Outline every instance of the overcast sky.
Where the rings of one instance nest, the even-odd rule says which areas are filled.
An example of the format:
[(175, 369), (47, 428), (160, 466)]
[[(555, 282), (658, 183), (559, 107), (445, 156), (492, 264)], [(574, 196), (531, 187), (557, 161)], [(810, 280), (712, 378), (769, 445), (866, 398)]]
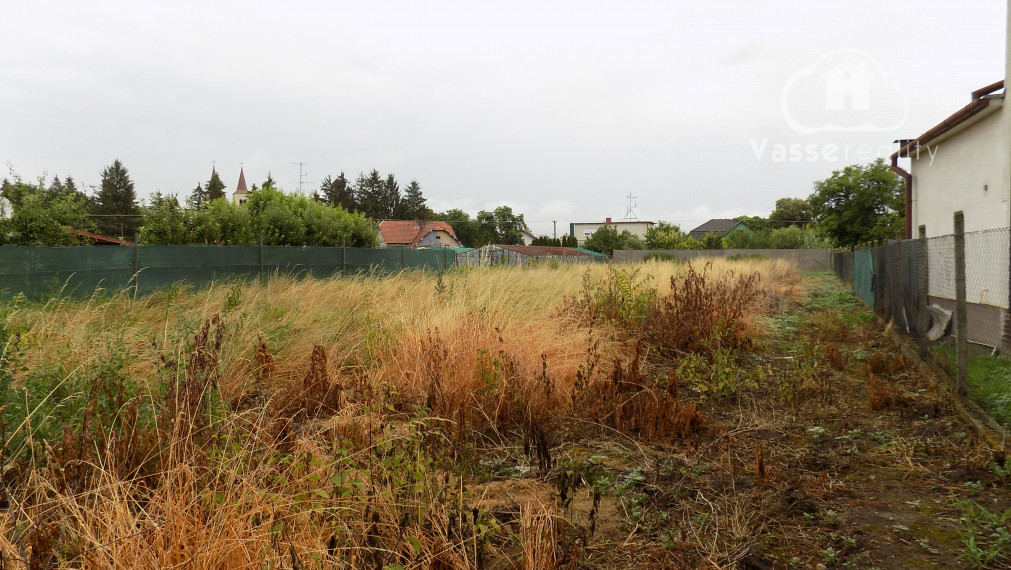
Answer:
[(813, 182), (844, 166), (890, 153), (893, 139), (915, 137), (968, 102), (970, 91), (1004, 78), (1006, 4), (999, 0), (848, 1), (596, 2), (398, 2), (377, 0), (370, 2), (10, 2), (0, 18), (0, 158), (24, 178), (71, 174), (79, 184), (98, 185), (102, 169), (118, 157), (128, 168), (141, 199), (156, 191), (184, 195), (209, 178), (213, 161), (229, 192), (235, 188), (241, 161), (249, 184), (260, 184), (270, 172), (286, 191), (298, 190), (299, 162), (305, 163), (303, 190), (309, 194), (323, 177), (344, 171), (350, 179), (373, 168), (396, 175), (403, 185), (416, 178), (435, 211), (458, 207), (471, 213), (505, 204), (524, 214), (534, 232), (550, 234), (555, 219), (561, 236), (571, 222), (625, 217), (630, 192), (638, 219), (675, 221), (687, 230), (710, 218), (769, 214), (778, 198), (809, 196)]

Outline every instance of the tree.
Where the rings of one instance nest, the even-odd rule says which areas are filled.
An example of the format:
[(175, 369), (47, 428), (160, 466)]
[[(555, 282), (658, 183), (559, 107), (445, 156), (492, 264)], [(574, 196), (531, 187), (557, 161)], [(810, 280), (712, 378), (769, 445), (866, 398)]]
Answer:
[(361, 212), (368, 217), (375, 219), (389, 218), (389, 214), (387, 210), (388, 204), (384, 183), (379, 172), (374, 168), (367, 176), (360, 173), (354, 188), (355, 199)]
[(389, 174), (383, 185), (383, 195), (384, 199), (383, 208), (383, 218), (401, 219), (405, 218), (402, 206), (402, 199), (399, 184), (393, 174)]
[(94, 214), (102, 217), (98, 223), (103, 232), (118, 233), (122, 236), (131, 235), (138, 226), (138, 217), (140, 212), (133, 183), (127, 170), (120, 160), (116, 159), (113, 164), (103, 169), (101, 186), (95, 201)]
[(412, 180), (404, 190), (404, 194), (402, 202), (403, 214), (404, 219), (428, 219), (432, 217), (433, 213), (427, 206), (427, 201), (422, 194), (421, 187), (417, 180)]
[(813, 219), (811, 207), (807, 200), (796, 198), (781, 198), (776, 201), (776, 207), (769, 216), (769, 221), (773, 223), (773, 227), (780, 228), (790, 226), (805, 226)]
[[(276, 183), (272, 177), (270, 172), (268, 172), (268, 178), (261, 184), (261, 188), (275, 188)], [(254, 187), (255, 190), (255, 184)]]
[(523, 245), (522, 231), (527, 227), (522, 214), (515, 214), (509, 206), (499, 206), (491, 212), (481, 210), (476, 217), (479, 227), (479, 237), (477, 246), (488, 244)]
[(320, 187), (316, 195), (316, 199), (330, 206), (342, 208), (349, 212), (359, 210), (355, 201), (353, 189), (342, 171), (335, 180), (329, 175), (321, 182)]
[(748, 228), (754, 232), (760, 232), (769, 229), (771, 226), (770, 221), (759, 216), (740, 216), (733, 218), (736, 221), (743, 222)]
[(198, 210), (208, 202), (205, 189), (198, 182), (195, 188), (186, 199), (186, 204), (189, 209)]
[(72, 229), (89, 231), (95, 229), (89, 215), (89, 205), (87, 197), (82, 193), (68, 190), (66, 183), (60, 184), (57, 180), (47, 189), (43, 175), (35, 184), (25, 182), (13, 172), (13, 182), (5, 179), (0, 185), (0, 194), (12, 202), (13, 212), (9, 219), (0, 220), (0, 244), (52, 246), (63, 245), (83, 245), (88, 243), (74, 235)]
[(597, 228), (584, 243), (583, 247), (587, 249), (612, 255), (614, 250), (621, 250), (644, 249), (645, 244), (641, 237), (632, 234), (628, 229), (618, 232), (617, 227), (613, 225), (604, 225)]
[(436, 213), (431, 217), (435, 220), (448, 222), (453, 228), (461, 245), (468, 247), (479, 247), (480, 243), (480, 229), (476, 221), (471, 219), (470, 215), (459, 209), (451, 209), (441, 213)]
[(142, 209), (143, 219), (140, 234), (141, 243), (148, 245), (180, 245), (188, 243), (187, 234), (187, 228), (189, 221), (186, 211), (180, 205), (175, 195), (163, 195), (159, 192), (155, 192), (150, 198), (148, 204)]
[(206, 201), (212, 201), (217, 199), (226, 197), (224, 190), (225, 186), (215, 169), (212, 169), (212, 175), (210, 180), (206, 183), (204, 192)]
[(872, 241), (891, 238), (904, 228), (904, 187), (901, 179), (884, 162), (882, 158), (866, 166), (852, 165), (846, 167), (841, 171), (834, 171), (829, 178), (815, 183), (814, 192), (808, 199), (814, 218), (823, 232), (838, 246), (849, 247)]
[(654, 250), (680, 249), (687, 236), (681, 230), (679, 226), (667, 222), (661, 221), (649, 228), (646, 233), (645, 242), (645, 249)]

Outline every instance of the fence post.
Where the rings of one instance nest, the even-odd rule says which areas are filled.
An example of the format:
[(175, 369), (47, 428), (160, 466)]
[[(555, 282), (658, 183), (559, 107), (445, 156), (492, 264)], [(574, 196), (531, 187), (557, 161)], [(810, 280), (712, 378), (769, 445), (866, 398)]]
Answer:
[(258, 251), (258, 276), (261, 282), (264, 282), (264, 243), (263, 234), (261, 233), (259, 238)]
[(139, 292), (139, 274), (140, 270), (139, 249), (139, 232), (135, 232), (134, 237), (134, 246), (132, 268), (134, 284), (135, 284), (135, 297)]
[(895, 236), (895, 279), (897, 286), (893, 296), (893, 322), (897, 321), (901, 319), (901, 323), (900, 327), (905, 334), (909, 334), (911, 330), (909, 319), (907, 312), (907, 305), (910, 300), (909, 295), (910, 288), (904, 248), (902, 241), (904, 237), (904, 232), (900, 231), (896, 231)]
[(346, 275), (346, 245), (342, 245), (341, 250), (341, 263), (342, 275)]
[(927, 332), (929, 328), (928, 293), (928, 257), (925, 225), (920, 225), (918, 229), (917, 266), (917, 295), (916, 304), (918, 312), (917, 327), (917, 333), (920, 356), (925, 358), (928, 352), (927, 341)]
[(956, 305), (955, 320), (956, 342), (956, 390), (958, 394), (965, 395), (967, 388), (968, 371), (967, 366), (968, 351), (966, 301), (965, 235), (964, 218), (964, 211), (956, 211), (954, 215), (954, 250), (955, 272)]

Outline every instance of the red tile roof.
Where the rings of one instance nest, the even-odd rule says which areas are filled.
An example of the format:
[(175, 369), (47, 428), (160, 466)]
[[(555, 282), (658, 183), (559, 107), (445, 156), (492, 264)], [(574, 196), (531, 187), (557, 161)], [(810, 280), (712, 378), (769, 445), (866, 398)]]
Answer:
[(445, 222), (425, 222), (388, 220), (380, 223), (379, 228), (384, 241), (388, 245), (402, 245), (416, 246), (425, 236), (434, 231), (443, 231), (452, 236), (455, 240), (459, 241), (451, 225)]
[(122, 245), (131, 246), (135, 245), (134, 242), (119, 239), (107, 236), (96, 234), (73, 228), (68, 228), (72, 234), (78, 237), (82, 237), (88, 239), (92, 245)]

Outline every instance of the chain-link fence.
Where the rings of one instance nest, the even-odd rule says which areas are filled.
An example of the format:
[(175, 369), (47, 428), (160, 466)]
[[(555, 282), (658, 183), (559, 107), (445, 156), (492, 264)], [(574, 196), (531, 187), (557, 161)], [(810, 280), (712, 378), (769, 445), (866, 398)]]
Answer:
[[(920, 339), (933, 341), (954, 332), (954, 314), (958, 312), (956, 252), (957, 240), (955, 234), (937, 237), (895, 241), (833, 254), (833, 268), (839, 278), (852, 285), (855, 292), (880, 315), (891, 322), (902, 332)], [(967, 338), (970, 342), (1007, 352), (1011, 349), (1007, 332), (1009, 300), (1009, 262), (1011, 258), (1011, 228), (964, 233), (964, 255), (965, 313), (967, 320)]]
[(31, 297), (45, 297), (61, 291), (65, 295), (81, 297), (90, 295), (98, 289), (114, 292), (130, 289), (145, 293), (180, 283), (198, 286), (221, 280), (266, 278), (276, 274), (304, 277), (326, 278), (335, 275), (374, 271), (391, 273), (404, 269), (440, 271), (456, 265), (456, 252), (448, 249), (304, 247), (256, 246), (103, 246), (81, 247), (22, 247), (0, 246), (0, 295), (8, 296), (23, 293)]

